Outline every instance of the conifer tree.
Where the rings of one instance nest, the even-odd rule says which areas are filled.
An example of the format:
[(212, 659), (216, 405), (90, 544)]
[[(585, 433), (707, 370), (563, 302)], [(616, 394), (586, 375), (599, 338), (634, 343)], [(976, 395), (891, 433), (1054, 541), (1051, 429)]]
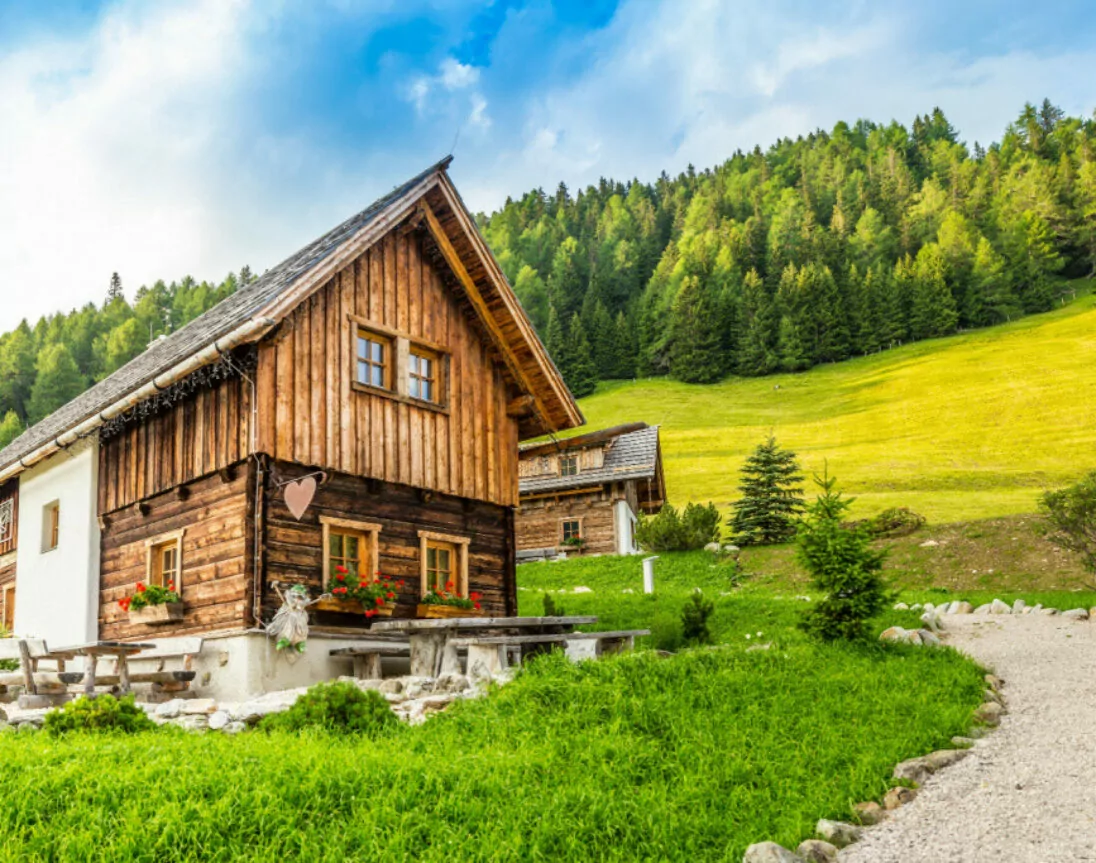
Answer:
[(594, 305), (588, 320), (584, 320), (584, 325), (591, 348), (594, 362), (599, 380), (617, 378), (616, 369), (615, 328), (612, 319), (604, 303), (599, 298)]
[(671, 336), (671, 373), (680, 380), (691, 383), (710, 383), (720, 379), (723, 373), (721, 319), (716, 304), (697, 276), (691, 275), (684, 278), (672, 307)]
[(636, 348), (634, 332), (628, 317), (621, 310), (618, 314), (614, 327), (613, 338), (614, 359), (613, 366), (613, 376), (618, 379), (629, 379), (634, 377), (636, 372)]
[(812, 588), (825, 593), (824, 598), (808, 612), (801, 624), (805, 631), (825, 641), (863, 639), (867, 634), (867, 621), (883, 611), (889, 599), (888, 592), (881, 576), (884, 554), (871, 549), (872, 537), (865, 526), (846, 527), (844, 523), (852, 501), (845, 499), (836, 490), (836, 479), (827, 475), (814, 478), (822, 491), (808, 509), (797, 536), (797, 557), (812, 578)]
[(738, 360), (739, 370), (743, 375), (766, 375), (779, 367), (779, 358), (776, 352), (779, 325), (774, 304), (770, 298), (760, 277), (755, 270), (751, 270), (744, 279), (743, 308), (743, 331)]
[(9, 410), (5, 415), (0, 425), (0, 449), (4, 448), (19, 436), (24, 430), (23, 424), (17, 413), (13, 410)]
[(779, 447), (774, 435), (770, 435), (746, 460), (741, 470), (741, 481), (739, 487), (743, 497), (732, 504), (733, 513), (730, 519), (730, 526), (735, 542), (740, 545), (770, 544), (788, 541), (795, 536), (797, 516), (804, 510), (802, 475), (795, 453)]
[(570, 366), (570, 376), (567, 380), (568, 385), (575, 397), (579, 398), (593, 393), (599, 379), (590, 344), (586, 336), (580, 316), (576, 312), (572, 318), (567, 337)]
[(946, 274), (946, 263), (937, 244), (931, 243), (922, 248), (918, 254), (915, 266), (910, 322), (911, 335), (916, 339), (922, 339), (948, 335), (954, 332), (958, 321), (958, 313), (955, 300), (947, 283)]
[(112, 273), (106, 299), (106, 305), (109, 305), (118, 299), (124, 299), (124, 294), (120, 277), (118, 272)]
[(777, 351), (780, 367), (783, 371), (790, 372), (800, 371), (810, 367), (810, 361), (807, 357), (796, 326), (789, 316), (785, 315), (780, 319), (778, 334)]
[(36, 352), (33, 333), (25, 320), (6, 338), (0, 350), (0, 405), (9, 410), (14, 410), (22, 419), (27, 420), (27, 405), (36, 374)]
[(48, 346), (39, 354), (37, 362), (37, 373), (28, 404), (28, 421), (33, 424), (43, 419), (80, 394), (86, 386), (86, 381), (66, 345), (59, 343)]
[(545, 346), (549, 354), (565, 381), (569, 381), (572, 373), (571, 355), (567, 338), (555, 306), (550, 305), (545, 334)]

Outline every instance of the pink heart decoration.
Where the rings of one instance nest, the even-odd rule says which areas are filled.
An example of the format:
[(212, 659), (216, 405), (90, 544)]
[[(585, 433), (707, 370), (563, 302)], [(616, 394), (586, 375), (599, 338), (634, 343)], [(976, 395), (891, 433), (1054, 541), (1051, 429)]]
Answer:
[(315, 478), (310, 476), (286, 485), (284, 493), (285, 502), (290, 512), (299, 522), (313, 501), (317, 488), (317, 482)]

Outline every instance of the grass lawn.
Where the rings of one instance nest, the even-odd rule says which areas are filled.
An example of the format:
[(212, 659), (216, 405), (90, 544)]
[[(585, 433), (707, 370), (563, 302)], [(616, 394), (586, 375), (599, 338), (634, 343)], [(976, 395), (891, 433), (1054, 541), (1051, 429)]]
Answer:
[(580, 404), (592, 429), (638, 420), (661, 425), (669, 498), (674, 503), (713, 501), (724, 510), (736, 496), (737, 472), (744, 457), (772, 429), (784, 445), (796, 450), (808, 472), (821, 471), (826, 460), (845, 491), (858, 497), (855, 512), (862, 517), (892, 506), (909, 506), (935, 523), (958, 522), (1034, 511), (1041, 490), (1069, 483), (1096, 465), (1096, 400), (1090, 397), (1096, 381), (1096, 303), (1087, 284), (1078, 283), (1081, 297), (1066, 307), (1007, 325), (913, 345), (797, 374), (752, 379), (730, 378), (715, 385), (689, 385), (666, 379), (607, 383)]

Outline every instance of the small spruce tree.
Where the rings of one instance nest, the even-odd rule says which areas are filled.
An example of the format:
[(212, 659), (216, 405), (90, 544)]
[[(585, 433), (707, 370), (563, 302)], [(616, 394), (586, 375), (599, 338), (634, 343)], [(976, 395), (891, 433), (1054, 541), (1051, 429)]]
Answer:
[(845, 499), (835, 490), (836, 479), (827, 474), (814, 479), (822, 491), (808, 509), (806, 517), (800, 524), (797, 539), (799, 561), (810, 574), (812, 587), (824, 593), (824, 598), (806, 614), (800, 625), (806, 632), (825, 641), (863, 639), (867, 633), (867, 621), (884, 610), (890, 596), (880, 575), (885, 555), (871, 548), (872, 535), (864, 524), (847, 526), (843, 523), (853, 499)]
[(714, 602), (705, 599), (701, 589), (696, 588), (691, 596), (690, 601), (683, 607), (682, 616), (683, 635), (686, 642), (690, 644), (702, 645), (711, 643), (712, 638), (708, 623), (708, 619), (714, 611)]
[(583, 397), (593, 393), (599, 380), (598, 371), (593, 358), (593, 352), (580, 317), (577, 312), (572, 318), (567, 341), (570, 358), (570, 375), (565, 374), (565, 380), (575, 397)]
[(730, 525), (735, 543), (741, 545), (761, 545), (788, 541), (796, 535), (796, 518), (804, 510), (802, 475), (794, 452), (779, 447), (774, 436), (770, 434), (766, 441), (759, 445), (747, 459), (741, 471), (742, 479), (739, 488), (742, 498), (732, 504), (733, 510)]

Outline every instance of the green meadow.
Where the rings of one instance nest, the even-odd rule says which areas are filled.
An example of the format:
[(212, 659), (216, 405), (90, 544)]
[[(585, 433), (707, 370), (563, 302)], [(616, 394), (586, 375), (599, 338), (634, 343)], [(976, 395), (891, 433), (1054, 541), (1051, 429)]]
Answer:
[(580, 404), (592, 429), (638, 420), (660, 425), (670, 502), (713, 501), (724, 510), (736, 496), (737, 471), (744, 457), (772, 429), (782, 444), (798, 452), (806, 472), (821, 471), (827, 463), (845, 491), (858, 497), (856, 514), (866, 516), (892, 506), (909, 506), (936, 524), (1034, 512), (1041, 491), (1068, 483), (1096, 465), (1096, 303), (1088, 283), (1078, 283), (1078, 299), (1055, 311), (997, 327), (915, 344), (797, 374), (757, 378), (730, 378), (713, 385), (689, 385), (663, 378), (605, 384)]

